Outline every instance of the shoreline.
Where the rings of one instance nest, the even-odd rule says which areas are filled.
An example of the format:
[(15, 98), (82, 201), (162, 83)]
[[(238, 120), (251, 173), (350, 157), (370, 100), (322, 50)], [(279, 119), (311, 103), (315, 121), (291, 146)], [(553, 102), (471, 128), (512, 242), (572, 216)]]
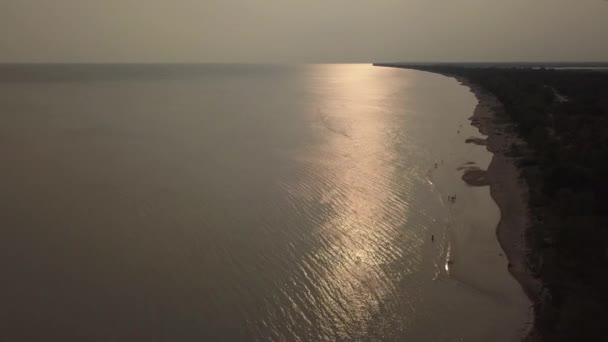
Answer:
[[(479, 129), (480, 133), (486, 136), (485, 144), (488, 151), (494, 154), (487, 170), (483, 173), (484, 184), (479, 184), (474, 181), (479, 175), (480, 170), (471, 170), (464, 173), (463, 180), (472, 186), (490, 186), (490, 195), (500, 209), (500, 219), (496, 229), (497, 238), (507, 258), (509, 272), (518, 282), (526, 295), (533, 303), (537, 302), (541, 287), (541, 281), (534, 277), (528, 267), (527, 260), (528, 247), (526, 236), (530, 221), (528, 206), (528, 187), (520, 177), (520, 171), (515, 164), (515, 159), (507, 155), (508, 149), (514, 141), (521, 143), (521, 140), (508, 130), (510, 124), (506, 122), (500, 122), (500, 115), (504, 113), (504, 107), (493, 94), (463, 77), (451, 75), (444, 75), (454, 78), (469, 89), (477, 97), (478, 103), (473, 114), (470, 119), (471, 125)], [(523, 339), (527, 341), (536, 341), (537, 333), (533, 324), (534, 314), (532, 307), (530, 314), (531, 325)], [(467, 143), (475, 143), (474, 140)], [(471, 175), (472, 171), (477, 174)]]
[[(419, 69), (414, 66), (406, 66), (386, 64), (373, 64), (376, 66), (406, 69), (433, 73), (454, 79), (469, 90), (475, 97), (478, 103), (469, 119), (471, 126), (476, 127), (485, 138), (469, 137), (463, 142), (484, 146), (493, 155), (486, 171), (472, 166), (466, 169), (461, 179), (468, 185), (476, 187), (489, 186), (491, 197), (499, 209), (500, 217), (495, 229), (497, 240), (507, 259), (509, 273), (516, 281), (532, 304), (529, 311), (529, 321), (525, 327), (525, 332), (521, 337), (521, 341), (532, 342), (542, 341), (542, 337), (535, 324), (536, 313), (535, 306), (539, 301), (539, 297), (542, 286), (541, 280), (534, 276), (528, 266), (527, 257), (529, 250), (526, 237), (530, 221), (530, 215), (528, 203), (528, 185), (520, 178), (521, 173), (515, 162), (515, 158), (508, 156), (508, 150), (513, 142), (523, 144), (522, 140), (509, 128), (513, 125), (506, 116), (505, 109), (502, 103), (491, 93), (484, 88), (465, 77), (444, 72), (425, 69)], [(502, 121), (500, 116), (505, 116)]]
[[(454, 77), (465, 86), (469, 87), (479, 102), (470, 120), (472, 125), (478, 128), (482, 134), (487, 136), (485, 147), (493, 154), (491, 163), (485, 173), (485, 183), (490, 186), (491, 196), (501, 210), (501, 216), (497, 228), (497, 237), (508, 258), (510, 266), (509, 271), (518, 281), (529, 298), (534, 301), (540, 289), (540, 282), (532, 275), (527, 266), (526, 257), (528, 250), (525, 236), (529, 222), (529, 217), (527, 201), (528, 193), (527, 185), (520, 178), (520, 172), (515, 163), (515, 159), (507, 155), (509, 146), (514, 142), (522, 143), (519, 138), (507, 131), (509, 124), (498, 122), (497, 117), (504, 109), (501, 103), (489, 92), (461, 77)], [(478, 170), (467, 171), (463, 177), (467, 178), (467, 172), (478, 172)]]
[[(535, 316), (534, 337), (541, 340), (605, 340), (605, 328), (608, 306), (602, 304), (608, 279), (605, 273), (597, 271), (605, 266), (607, 234), (601, 228), (606, 224), (604, 196), (607, 184), (604, 175), (608, 153), (608, 147), (599, 143), (607, 138), (602, 128), (608, 115), (608, 107), (601, 105), (606, 93), (599, 90), (608, 84), (608, 74), (590, 70), (561, 70), (548, 67), (533, 68), (513, 65), (482, 65), (467, 63), (375, 63), (376, 66), (398, 67), (429, 72), (461, 80), (466, 80), (482, 89), (477, 91), (469, 84), (472, 91), (481, 94), (484, 90), (496, 96), (503, 105), (504, 110), (497, 109), (499, 121), (510, 122), (508, 130), (527, 143), (510, 145), (505, 156), (512, 156), (528, 189), (528, 209), (530, 226), (525, 231), (529, 248), (525, 252), (527, 265), (542, 284), (541, 292), (534, 295), (534, 286), (518, 268), (513, 271), (513, 279), (519, 281), (528, 295), (535, 299), (533, 304)], [(502, 232), (497, 232), (504, 244)], [(489, 132), (500, 136), (501, 132)]]

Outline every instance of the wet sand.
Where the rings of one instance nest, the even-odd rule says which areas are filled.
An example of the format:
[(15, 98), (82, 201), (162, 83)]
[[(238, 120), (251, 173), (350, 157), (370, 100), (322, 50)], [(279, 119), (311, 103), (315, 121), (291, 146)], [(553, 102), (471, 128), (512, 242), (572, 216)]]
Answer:
[(476, 167), (465, 168), (467, 169), (462, 178), (467, 184), (474, 186), (485, 186), (490, 185), (487, 178), (487, 171), (480, 169)]

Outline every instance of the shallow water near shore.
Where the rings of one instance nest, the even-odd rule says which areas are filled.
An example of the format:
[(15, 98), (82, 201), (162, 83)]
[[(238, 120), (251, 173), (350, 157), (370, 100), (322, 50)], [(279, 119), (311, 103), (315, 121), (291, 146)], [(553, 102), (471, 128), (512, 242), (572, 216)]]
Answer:
[(466, 139), (481, 136), (468, 120), (478, 103), (472, 93), (454, 79), (424, 72), (359, 65), (265, 66), (244, 65), (138, 66), (132, 65), (0, 66), (0, 136), (3, 221), (0, 260), (4, 280), (0, 283), (0, 341), (66, 340), (239, 341), (517, 341), (525, 331), (529, 304), (521, 288), (509, 274), (495, 232), (500, 213), (487, 187), (471, 187), (462, 182), (463, 167), (487, 168), (492, 156), (484, 146), (464, 143)]

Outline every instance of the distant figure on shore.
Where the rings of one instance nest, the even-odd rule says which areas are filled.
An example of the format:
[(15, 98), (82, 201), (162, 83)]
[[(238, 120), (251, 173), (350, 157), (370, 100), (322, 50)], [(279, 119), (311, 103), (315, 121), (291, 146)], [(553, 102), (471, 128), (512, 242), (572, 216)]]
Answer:
[(434, 233), (431, 238), (431, 241), (434, 242)]

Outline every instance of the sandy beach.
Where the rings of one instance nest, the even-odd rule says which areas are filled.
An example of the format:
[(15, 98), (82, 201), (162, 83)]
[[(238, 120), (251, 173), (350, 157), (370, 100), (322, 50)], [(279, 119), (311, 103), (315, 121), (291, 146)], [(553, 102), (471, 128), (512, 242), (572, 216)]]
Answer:
[[(491, 93), (461, 77), (456, 77), (462, 84), (469, 87), (478, 99), (479, 103), (471, 119), (472, 125), (478, 128), (487, 138), (484, 144), (493, 155), (492, 161), (486, 171), (472, 170), (466, 172), (463, 179), (472, 185), (489, 185), (492, 197), (499, 207), (501, 215), (497, 230), (497, 237), (509, 261), (509, 271), (520, 284), (531, 301), (535, 302), (541, 287), (540, 281), (533, 276), (527, 266), (526, 257), (528, 250), (526, 239), (526, 230), (529, 225), (529, 214), (527, 204), (527, 187), (525, 183), (520, 177), (520, 173), (515, 164), (515, 160), (507, 155), (508, 148), (513, 142), (522, 143), (509, 128), (510, 124), (500, 118), (504, 113), (504, 109), (501, 103)], [(532, 328), (527, 340), (533, 340), (535, 334)], [(470, 139), (468, 143), (481, 143), (476, 139)], [(479, 178), (483, 178), (483, 184), (477, 184)], [(533, 316), (531, 311), (531, 321)]]

